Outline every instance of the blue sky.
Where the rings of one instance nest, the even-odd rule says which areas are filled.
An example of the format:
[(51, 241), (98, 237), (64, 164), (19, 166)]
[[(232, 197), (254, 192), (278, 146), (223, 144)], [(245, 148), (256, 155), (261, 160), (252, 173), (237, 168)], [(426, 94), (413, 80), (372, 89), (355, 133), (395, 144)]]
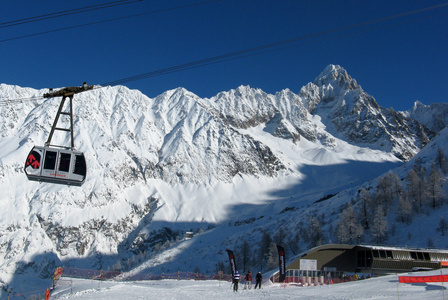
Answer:
[[(411, 108), (415, 99), (427, 104), (434, 102), (447, 102), (448, 71), (448, 5), (434, 9), (335, 32), (331, 31), (416, 10), (448, 3), (444, 1), (391, 0), (310, 1), (288, 0), (223, 0), (219, 1), (201, 0), (171, 0), (159, 1), (144, 0), (119, 6), (14, 26), (0, 25), (0, 82), (34, 88), (60, 87), (78, 85), (85, 81), (91, 84), (101, 84), (256, 47), (297, 38), (298, 42), (285, 44), (284, 49), (270, 48), (265, 53), (249, 52), (250, 56), (242, 57), (163, 75), (122, 83), (130, 88), (138, 89), (150, 97), (154, 97), (169, 89), (183, 87), (202, 97), (209, 97), (242, 85), (249, 85), (272, 94), (287, 87), (297, 94), (301, 87), (314, 80), (328, 64), (340, 64), (382, 106), (402, 110)], [(113, 2), (113, 0), (44, 1), (26, 0), (2, 0), (0, 4), (0, 23), (89, 6)], [(114, 19), (118, 20), (57, 31), (44, 34), (39, 33), (106, 20)], [(122, 17), (149, 12), (148, 14), (127, 18)], [(26, 35), (35, 35), (27, 38), (18, 38)]]

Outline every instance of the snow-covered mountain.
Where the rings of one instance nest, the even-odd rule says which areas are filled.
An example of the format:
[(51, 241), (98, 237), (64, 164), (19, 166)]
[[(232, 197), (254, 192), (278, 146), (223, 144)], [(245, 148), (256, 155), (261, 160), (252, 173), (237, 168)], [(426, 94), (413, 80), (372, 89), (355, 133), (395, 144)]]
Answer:
[[(436, 135), (437, 127), (430, 130), (407, 114), (380, 107), (340, 66), (329, 65), (315, 80), (302, 88), (298, 95), (286, 89), (273, 95), (244, 85), (206, 100), (182, 88), (168, 91), (152, 99), (135, 90), (121, 86), (99, 88), (75, 95), (75, 146), (86, 155), (89, 175), (81, 188), (29, 182), (23, 171), (26, 156), (34, 145), (43, 145), (47, 138), (59, 103), (57, 98), (42, 100), (41, 96), (48, 91), (0, 84), (0, 99), (24, 99), (20, 101), (3, 101), (0, 106), (0, 187), (3, 192), (0, 197), (0, 283), (20, 290), (25, 288), (20, 276), (31, 273), (44, 280), (51, 276), (54, 266), (61, 264), (87, 268), (108, 268), (135, 255), (145, 261), (141, 268), (192, 268), (197, 263), (188, 261), (188, 254), (199, 253), (204, 271), (213, 269), (227, 245), (236, 244), (246, 237), (250, 242), (259, 238), (263, 230), (276, 230), (288, 218), (305, 216), (321, 210), (334, 218), (343, 203), (350, 201), (350, 191), (410, 159)], [(182, 241), (185, 231), (202, 232), (196, 239)], [(154, 251), (165, 249), (172, 260), (158, 259)], [(66, 135), (53, 137), (62, 145), (70, 141)], [(315, 202), (336, 194), (340, 198)]]
[(372, 96), (368, 95), (354, 79), (349, 76), (346, 70), (338, 66), (330, 65), (315, 79), (314, 83), (310, 83), (301, 90), (299, 95), (305, 98), (308, 109), (314, 114), (321, 116), (327, 127), (327, 131), (352, 143), (393, 153), (398, 157), (404, 160), (412, 158), (435, 134), (411, 118), (406, 118), (392, 108), (387, 109), (380, 107)]
[(430, 105), (425, 105), (419, 101), (415, 101), (413, 108), (401, 113), (407, 117), (409, 117), (423, 124), (432, 130), (437, 132), (443, 129), (448, 125), (448, 121), (447, 117), (448, 113), (448, 103), (433, 103)]

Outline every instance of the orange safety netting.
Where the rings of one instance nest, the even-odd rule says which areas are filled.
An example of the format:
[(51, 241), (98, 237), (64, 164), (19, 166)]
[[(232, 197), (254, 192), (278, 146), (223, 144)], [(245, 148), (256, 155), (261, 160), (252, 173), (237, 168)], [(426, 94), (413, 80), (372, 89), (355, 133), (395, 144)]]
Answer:
[(399, 282), (402, 283), (418, 283), (437, 282), (448, 282), (448, 275), (435, 275), (431, 276), (399, 276)]

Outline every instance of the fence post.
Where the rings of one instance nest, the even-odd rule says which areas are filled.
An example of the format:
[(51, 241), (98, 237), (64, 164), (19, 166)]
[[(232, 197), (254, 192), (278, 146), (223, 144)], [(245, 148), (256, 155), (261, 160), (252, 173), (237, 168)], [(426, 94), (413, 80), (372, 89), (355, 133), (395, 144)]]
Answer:
[(98, 288), (100, 288), (100, 284), (102, 280), (103, 274), (103, 270), (100, 270), (100, 273), (98, 283)]
[(180, 280), (180, 271), (178, 269), (178, 280)]
[(442, 285), (443, 299), (445, 300), (444, 285), (443, 281), (444, 283), (443, 278), (443, 271), (441, 270), (442, 281)]

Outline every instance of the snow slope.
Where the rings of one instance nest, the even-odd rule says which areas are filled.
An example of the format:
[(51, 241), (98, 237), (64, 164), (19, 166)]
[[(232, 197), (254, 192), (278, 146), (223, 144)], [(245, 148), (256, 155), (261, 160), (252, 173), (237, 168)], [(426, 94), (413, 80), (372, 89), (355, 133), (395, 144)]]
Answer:
[[(302, 287), (291, 285), (285, 285), (264, 283), (262, 289), (252, 290), (245, 290), (241, 287), (237, 293), (233, 293), (230, 282), (208, 281), (183, 281), (171, 280), (136, 282), (101, 282), (100, 285), (97, 281), (63, 278), (52, 295), (52, 299), (83, 299), (87, 300), (106, 299), (190, 299), (195, 300), (202, 299), (206, 300), (213, 299), (334, 299), (338, 300), (357, 299), (414, 299), (418, 300), (431, 299), (443, 299), (448, 296), (447, 283), (408, 284), (398, 283), (397, 275), (391, 275), (378, 278), (338, 284), (312, 287)], [(420, 272), (408, 274), (413, 276), (422, 275), (441, 275), (440, 271), (433, 272)], [(442, 274), (448, 274), (445, 269)]]
[[(212, 272), (219, 261), (226, 260), (222, 250), (229, 246), (238, 247), (243, 240), (256, 244), (264, 230), (275, 233), (284, 222), (294, 229), (312, 216), (325, 215), (325, 229), (335, 224), (341, 208), (351, 199), (362, 184), (370, 184), (378, 176), (402, 164), (433, 138), (434, 133), (422, 127), (415, 121), (383, 109), (353, 81), (344, 69), (338, 66), (329, 66), (311, 83), (302, 88), (298, 95), (286, 89), (271, 96), (258, 89), (242, 86), (209, 99), (203, 99), (182, 88), (168, 91), (152, 99), (135, 90), (124, 87), (97, 87), (93, 90), (75, 96), (75, 147), (85, 153), (88, 164), (88, 176), (85, 184), (80, 188), (29, 182), (23, 172), (24, 160), (33, 145), (44, 145), (59, 103), (57, 99), (42, 100), (40, 96), (47, 91), (0, 84), (0, 99), (26, 99), (21, 101), (2, 102), (0, 107), (0, 188), (3, 192), (0, 196), (0, 283), (18, 289), (33, 288), (24, 278), (35, 275), (33, 282), (37, 287), (48, 281), (55, 266), (68, 265), (95, 269), (110, 268), (119, 261), (124, 262), (134, 256), (142, 255), (141, 269), (156, 272), (179, 268), (190, 270), (198, 266), (203, 272)], [(197, 235), (189, 242), (182, 240), (186, 231), (193, 231)], [(54, 136), (63, 145), (69, 140), (66, 136)], [(196, 262), (189, 259), (193, 253), (201, 254)], [(371, 135), (356, 135), (360, 127)], [(318, 202), (324, 197), (338, 194), (328, 201)], [(165, 255), (172, 250), (176, 255)]]

